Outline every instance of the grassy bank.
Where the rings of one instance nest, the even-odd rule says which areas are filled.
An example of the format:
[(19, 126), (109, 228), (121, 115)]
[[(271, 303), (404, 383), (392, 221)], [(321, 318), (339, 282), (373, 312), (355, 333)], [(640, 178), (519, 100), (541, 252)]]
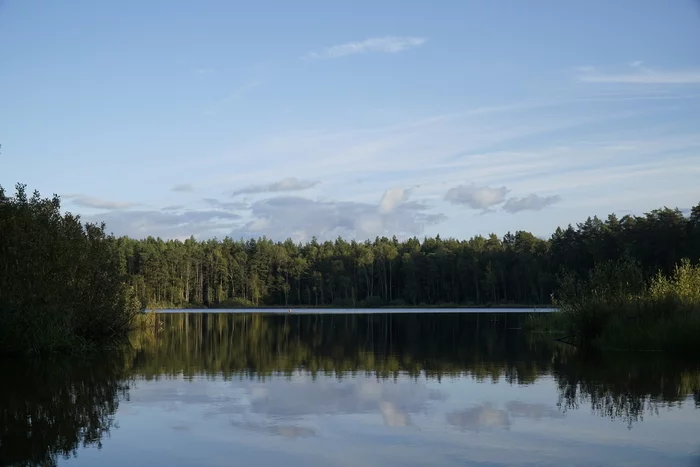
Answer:
[(591, 347), (603, 350), (689, 352), (700, 350), (700, 266), (691, 264), (688, 260), (683, 260), (668, 278), (660, 273), (645, 283), (639, 266), (631, 261), (606, 262), (596, 265), (583, 280), (572, 276), (563, 276), (555, 304), (560, 311), (545, 315), (531, 316), (530, 326), (534, 330), (565, 337), (568, 341), (582, 347)]

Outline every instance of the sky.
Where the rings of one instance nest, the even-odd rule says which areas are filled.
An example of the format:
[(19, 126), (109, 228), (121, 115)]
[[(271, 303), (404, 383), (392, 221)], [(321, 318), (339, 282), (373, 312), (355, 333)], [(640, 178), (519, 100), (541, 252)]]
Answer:
[(585, 221), (588, 216), (639, 214), (664, 206), (688, 209), (700, 201), (700, 2), (693, 0), (627, 0), (352, 1), (99, 1), (86, 0), (46, 1), (0, 0), (0, 185), (12, 193), (18, 181), (46, 196), (60, 194), (63, 208), (91, 222), (105, 221), (109, 232), (141, 238), (224, 238), (318, 239), (430, 236), (465, 238), (525, 230), (546, 238), (558, 227)]

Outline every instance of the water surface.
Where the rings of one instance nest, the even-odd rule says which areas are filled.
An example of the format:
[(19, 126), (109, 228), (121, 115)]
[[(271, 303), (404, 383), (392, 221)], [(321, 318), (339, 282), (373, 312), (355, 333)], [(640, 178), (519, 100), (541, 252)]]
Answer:
[(624, 465), (677, 466), (700, 465), (700, 364), (655, 356), (582, 357), (565, 346), (556, 347), (528, 338), (522, 330), (524, 313), (255, 314), (182, 312), (161, 314), (155, 328), (135, 334), (128, 349), (94, 360), (0, 361), (4, 381), (0, 388), (0, 458), (2, 465), (129, 466), (192, 466), (280, 465), (299, 466), (396, 466)]

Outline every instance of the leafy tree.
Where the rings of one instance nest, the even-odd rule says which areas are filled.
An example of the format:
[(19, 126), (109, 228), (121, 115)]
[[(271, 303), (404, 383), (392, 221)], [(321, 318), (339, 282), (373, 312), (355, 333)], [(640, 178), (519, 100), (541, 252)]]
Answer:
[[(103, 225), (81, 224), (79, 217), (60, 212), (60, 199), (55, 195), (51, 198), (42, 198), (37, 191), (28, 197), (25, 185), (17, 184), (14, 197), (8, 197), (0, 186), (0, 350), (36, 351), (68, 348), (125, 335), (129, 330), (133, 318), (141, 309), (135, 289), (127, 284), (124, 272), (128, 264), (128, 256), (116, 239), (105, 234)], [(164, 274), (163, 268), (157, 266), (153, 269), (161, 274), (157, 280), (162, 281)]]

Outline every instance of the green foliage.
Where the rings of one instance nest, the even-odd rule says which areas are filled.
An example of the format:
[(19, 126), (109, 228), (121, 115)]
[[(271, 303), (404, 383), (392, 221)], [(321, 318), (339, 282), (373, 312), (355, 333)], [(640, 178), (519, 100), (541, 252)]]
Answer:
[(650, 296), (655, 300), (660, 301), (670, 301), (674, 302), (678, 305), (691, 308), (700, 308), (700, 267), (692, 265), (686, 257), (680, 264), (676, 265), (672, 277), (667, 277), (659, 272), (654, 278), (651, 284), (649, 291)]
[[(151, 307), (221, 307), (228, 303), (233, 307), (268, 306), (293, 307), (377, 307), (402, 303), (408, 306), (437, 306), (441, 304), (483, 306), (546, 305), (558, 285), (587, 278), (591, 269), (597, 268), (599, 297), (624, 296), (627, 285), (607, 280), (615, 271), (600, 268), (630, 268), (630, 288), (642, 280), (647, 282), (658, 270), (667, 276), (684, 256), (694, 264), (700, 259), (700, 205), (686, 218), (679, 210), (659, 209), (642, 216), (608, 217), (604, 222), (595, 217), (577, 225), (558, 230), (548, 239), (541, 239), (528, 232), (508, 233), (500, 238), (494, 234), (463, 240), (439, 237), (399, 241), (395, 238), (378, 237), (371, 241), (359, 242), (342, 240), (319, 242), (315, 239), (305, 244), (296, 244), (290, 240), (278, 243), (265, 238), (235, 241), (231, 239), (199, 241), (191, 238), (183, 242), (151, 238), (136, 240), (124, 237), (117, 240), (120, 263), (142, 302)], [(597, 266), (608, 261), (618, 265)]]
[(568, 273), (561, 278), (559, 296), (555, 301), (560, 310), (552, 315), (533, 319), (535, 327), (558, 331), (576, 336), (581, 344), (608, 349), (633, 350), (667, 350), (681, 352), (700, 350), (700, 265), (693, 265), (687, 258), (674, 268), (670, 278), (660, 272), (646, 283), (639, 264), (628, 259), (618, 261), (608, 261), (597, 264), (583, 280)]
[(132, 287), (128, 286), (120, 273), (115, 238), (105, 235), (104, 227), (91, 224), (82, 225), (79, 218), (70, 214), (61, 215), (59, 198), (42, 199), (36, 190), (29, 198), (24, 185), (17, 184), (15, 197), (7, 197), (0, 187), (0, 299), (0, 350), (37, 352), (79, 348), (127, 334), (132, 318), (142, 308)]
[[(141, 308), (303, 307), (464, 306), (537, 306), (560, 303), (568, 319), (556, 325), (595, 340), (613, 320), (623, 327), (638, 314), (630, 303), (666, 310), (686, 307), (696, 290), (690, 268), (700, 257), (700, 205), (693, 208), (688, 218), (678, 210), (660, 209), (641, 216), (609, 217), (604, 222), (595, 217), (554, 233), (547, 241), (524, 231), (464, 240), (433, 238), (399, 240), (383, 237), (361, 242), (342, 240), (296, 244), (290, 240), (278, 243), (265, 238), (235, 241), (230, 238), (208, 241), (116, 238), (104, 234), (104, 225), (81, 224), (77, 216), (61, 214), (59, 198), (41, 199), (38, 193), (28, 198), (24, 185), (17, 185), (17, 195), (9, 199), (0, 186), (0, 348), (44, 350), (84, 346), (124, 334)], [(684, 256), (692, 259), (677, 271), (679, 279), (672, 283), (663, 282)], [(650, 287), (653, 292), (642, 301), (639, 294), (660, 270), (660, 274)], [(658, 319), (670, 320), (659, 310)]]

